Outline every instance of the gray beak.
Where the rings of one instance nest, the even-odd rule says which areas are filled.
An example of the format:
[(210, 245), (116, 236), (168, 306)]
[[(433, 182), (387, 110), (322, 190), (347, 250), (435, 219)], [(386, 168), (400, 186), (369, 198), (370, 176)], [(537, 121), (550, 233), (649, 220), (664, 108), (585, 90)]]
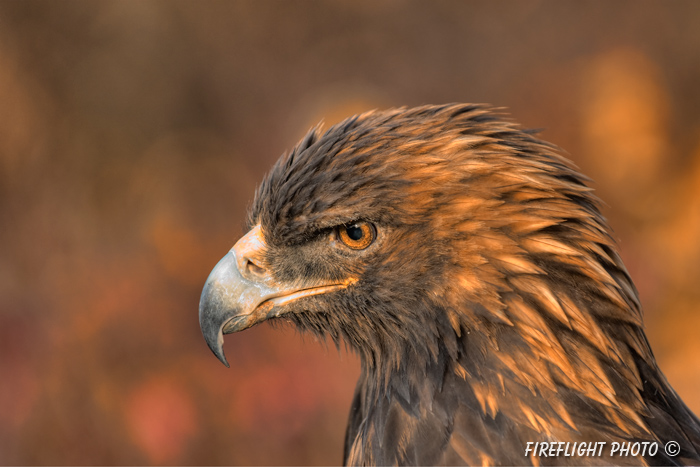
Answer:
[(224, 340), (223, 336), (225, 327), (227, 333), (235, 332), (252, 326), (267, 317), (254, 312), (259, 304), (265, 301), (267, 297), (273, 296), (279, 291), (259, 282), (254, 282), (246, 278), (240, 273), (233, 249), (221, 259), (210, 274), (204, 286), (199, 305), (199, 320), (202, 333), (210, 349), (224, 365), (229, 366), (224, 354), (223, 347)]
[(343, 289), (356, 281), (351, 277), (340, 283), (311, 283), (302, 281), (294, 284), (278, 282), (272, 275), (267, 267), (265, 258), (267, 247), (259, 224), (241, 238), (228, 253), (219, 262), (211, 272), (204, 286), (199, 305), (199, 320), (202, 333), (209, 347), (221, 362), (229, 366), (223, 351), (224, 335), (246, 329), (267, 319), (282, 314), (282, 306), (299, 299)]

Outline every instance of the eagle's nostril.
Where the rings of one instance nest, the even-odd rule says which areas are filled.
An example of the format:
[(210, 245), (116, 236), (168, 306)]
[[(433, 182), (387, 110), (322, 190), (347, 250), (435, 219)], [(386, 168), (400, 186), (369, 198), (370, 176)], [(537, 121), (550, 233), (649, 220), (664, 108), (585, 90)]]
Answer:
[(252, 260), (246, 258), (245, 265), (245, 271), (249, 274), (254, 276), (261, 277), (265, 275), (265, 269), (252, 261)]

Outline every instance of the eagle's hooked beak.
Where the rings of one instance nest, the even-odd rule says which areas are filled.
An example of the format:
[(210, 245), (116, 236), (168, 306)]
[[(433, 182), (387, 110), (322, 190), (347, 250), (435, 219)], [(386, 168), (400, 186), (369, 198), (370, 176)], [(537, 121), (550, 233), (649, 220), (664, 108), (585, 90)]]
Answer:
[(199, 318), (201, 330), (209, 347), (217, 357), (228, 367), (228, 363), (223, 352), (223, 341), (224, 327), (228, 333), (247, 328), (264, 319), (260, 312), (255, 313), (258, 306), (267, 299), (279, 293), (279, 287), (273, 283), (260, 265), (259, 259), (264, 251), (265, 245), (260, 227), (258, 226), (240, 239), (234, 246), (218, 263), (210, 274), (204, 286), (199, 305)]
[(299, 298), (326, 293), (346, 287), (355, 280), (329, 284), (289, 284), (276, 281), (265, 267), (264, 256), (267, 247), (259, 224), (241, 238), (228, 253), (219, 262), (211, 272), (204, 286), (199, 305), (199, 318), (201, 330), (209, 347), (221, 362), (229, 366), (223, 351), (223, 335), (246, 329), (267, 319), (282, 314), (279, 307)]

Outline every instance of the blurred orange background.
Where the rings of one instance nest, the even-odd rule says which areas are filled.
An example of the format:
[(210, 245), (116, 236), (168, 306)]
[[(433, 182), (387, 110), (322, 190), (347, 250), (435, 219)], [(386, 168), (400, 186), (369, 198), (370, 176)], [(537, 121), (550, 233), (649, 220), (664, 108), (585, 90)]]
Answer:
[(199, 332), (197, 310), (200, 292), (208, 273), (241, 234), (246, 208), (265, 170), (321, 118), (330, 124), (362, 110), (429, 103), (486, 102), (505, 107), (525, 127), (544, 128), (542, 137), (561, 146), (594, 181), (645, 306), (647, 331), (660, 365), (673, 385), (697, 414), (700, 406), (700, 2), (589, 1), (457, 2), (342, 1), (330, 2), (1, 1), (0, 10), (0, 464), (340, 464), (344, 429), (359, 365), (355, 356), (288, 328), (274, 329), (267, 323), (227, 339), (228, 370), (210, 353)]

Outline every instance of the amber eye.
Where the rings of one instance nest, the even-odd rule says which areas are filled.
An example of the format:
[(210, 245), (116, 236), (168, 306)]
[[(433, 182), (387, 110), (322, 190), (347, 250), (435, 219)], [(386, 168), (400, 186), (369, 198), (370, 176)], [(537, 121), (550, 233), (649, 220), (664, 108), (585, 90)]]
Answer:
[(343, 244), (353, 249), (359, 250), (367, 248), (372, 243), (376, 236), (376, 231), (373, 225), (367, 222), (358, 222), (347, 225), (342, 225), (338, 227), (338, 236)]

